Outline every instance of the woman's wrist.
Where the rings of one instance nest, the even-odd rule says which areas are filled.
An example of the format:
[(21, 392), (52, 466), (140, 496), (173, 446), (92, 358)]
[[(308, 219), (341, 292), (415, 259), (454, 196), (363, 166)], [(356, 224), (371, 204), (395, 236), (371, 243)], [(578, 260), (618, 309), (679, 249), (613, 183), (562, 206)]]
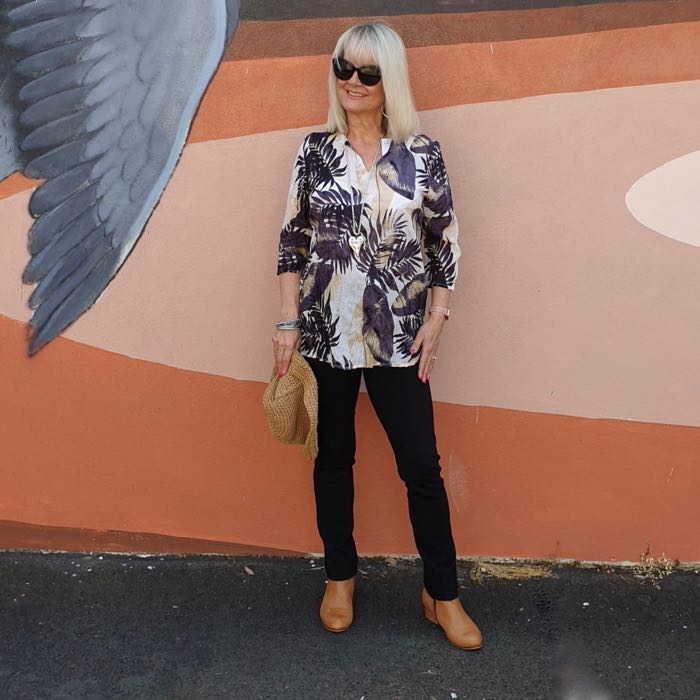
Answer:
[(280, 312), (280, 320), (295, 320), (299, 318), (299, 311), (297, 307), (283, 307)]
[(429, 308), (429, 313), (434, 314), (434, 313), (443, 315), (445, 319), (449, 319), (450, 312), (449, 308), (445, 305), (432, 304)]

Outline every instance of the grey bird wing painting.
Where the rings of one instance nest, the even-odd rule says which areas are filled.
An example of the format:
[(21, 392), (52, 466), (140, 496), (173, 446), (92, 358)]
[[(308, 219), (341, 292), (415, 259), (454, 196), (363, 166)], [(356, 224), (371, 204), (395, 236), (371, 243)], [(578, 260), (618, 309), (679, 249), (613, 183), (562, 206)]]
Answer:
[(34, 219), (27, 244), (31, 258), (23, 272), (22, 282), (36, 285), (27, 303), (33, 311), (29, 324), (29, 356), (55, 338), (95, 303), (135, 246), (177, 164), (198, 105), (238, 24), (238, 0), (0, 0), (0, 181), (16, 171), (43, 181), (30, 197), (29, 212)]

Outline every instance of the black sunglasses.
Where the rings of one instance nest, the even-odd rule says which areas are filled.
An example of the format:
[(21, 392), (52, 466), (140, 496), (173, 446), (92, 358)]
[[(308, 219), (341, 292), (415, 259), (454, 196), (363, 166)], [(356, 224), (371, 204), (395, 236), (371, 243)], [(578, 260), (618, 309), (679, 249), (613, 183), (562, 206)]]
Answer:
[(345, 81), (349, 80), (357, 70), (359, 81), (366, 86), (373, 86), (379, 83), (381, 79), (381, 73), (379, 67), (375, 65), (368, 65), (357, 67), (342, 57), (338, 57), (333, 59), (332, 63), (335, 76), (339, 79)]

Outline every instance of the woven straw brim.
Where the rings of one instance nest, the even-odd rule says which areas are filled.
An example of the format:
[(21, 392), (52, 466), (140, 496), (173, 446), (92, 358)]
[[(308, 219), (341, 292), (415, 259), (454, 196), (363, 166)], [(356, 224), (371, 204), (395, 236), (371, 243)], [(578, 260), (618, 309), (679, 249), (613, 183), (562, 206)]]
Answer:
[(272, 437), (284, 444), (300, 444), (304, 446), (304, 455), (307, 460), (314, 460), (318, 452), (317, 426), (318, 420), (318, 393), (316, 379), (309, 365), (296, 350), (292, 356), (287, 374), (280, 378), (273, 369), (272, 376), (263, 396), (263, 405)]

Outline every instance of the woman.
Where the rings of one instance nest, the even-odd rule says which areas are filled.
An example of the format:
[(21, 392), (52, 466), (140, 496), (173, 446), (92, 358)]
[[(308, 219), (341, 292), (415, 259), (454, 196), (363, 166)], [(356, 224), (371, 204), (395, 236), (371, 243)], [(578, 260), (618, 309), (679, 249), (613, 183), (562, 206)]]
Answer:
[[(325, 132), (307, 134), (297, 152), (279, 245), (278, 268), (281, 296), (281, 320), (276, 326), (273, 344), (278, 376), (286, 373), (293, 350), (298, 349), (313, 369), (319, 392), (318, 452), (313, 473), (318, 529), (324, 545), (327, 580), (319, 615), (325, 628), (344, 632), (352, 623), (357, 554), (353, 537), (353, 465), (355, 461), (354, 413), (362, 372), (369, 397), (391, 443), (400, 475), (407, 488), (410, 520), (425, 572), (421, 596), (425, 617), (442, 627), (451, 643), (466, 650), (482, 647), (481, 632), (464, 610), (458, 596), (455, 548), (451, 531), (449, 507), (435, 443), (430, 382), (443, 326), (449, 316), (449, 295), (454, 286), (460, 252), (449, 183), (438, 142), (418, 132), (418, 119), (411, 95), (404, 43), (385, 23), (370, 23), (351, 27), (339, 39), (333, 53), (329, 75), (329, 116)], [(431, 307), (424, 314), (429, 289)]]

